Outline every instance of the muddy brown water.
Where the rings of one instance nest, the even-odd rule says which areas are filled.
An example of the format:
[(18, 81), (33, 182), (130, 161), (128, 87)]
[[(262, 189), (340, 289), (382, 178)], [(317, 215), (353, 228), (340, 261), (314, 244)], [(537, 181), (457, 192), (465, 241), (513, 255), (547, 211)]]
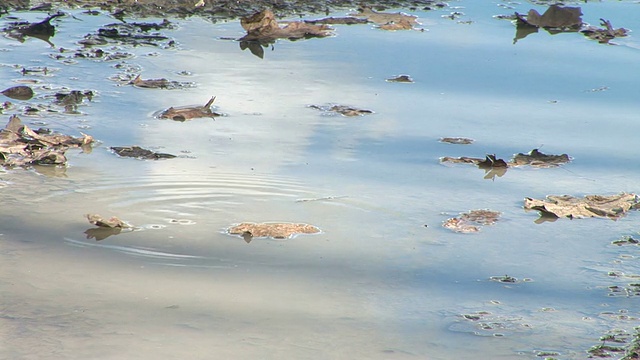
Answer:
[[(559, 359), (581, 359), (612, 328), (632, 333), (640, 315), (637, 295), (612, 296), (608, 286), (628, 286), (640, 274), (638, 246), (617, 246), (610, 243), (640, 230), (637, 211), (617, 221), (598, 219), (566, 220), (536, 224), (537, 214), (522, 210), (524, 197), (542, 198), (549, 194), (609, 194), (638, 191), (635, 140), (640, 131), (637, 65), (640, 47), (634, 32), (605, 46), (576, 33), (550, 34), (542, 30), (512, 44), (516, 26), (493, 15), (544, 9), (541, 5), (460, 1), (441, 11), (413, 11), (426, 31), (383, 32), (369, 25), (335, 26), (335, 37), (274, 43), (260, 59), (231, 40), (245, 34), (236, 20), (214, 23), (201, 18), (169, 19), (176, 26), (159, 31), (176, 44), (146, 45), (108, 44), (102, 50), (127, 56), (113, 60), (71, 57), (83, 36), (117, 20), (104, 11), (91, 15), (75, 9), (55, 20), (54, 48), (42, 40), (0, 38), (0, 77), (2, 89), (26, 83), (36, 91), (32, 100), (17, 100), (0, 114), (0, 122), (17, 113), (31, 128), (45, 127), (75, 136), (86, 132), (99, 141), (90, 153), (69, 150), (67, 168), (4, 169), (0, 174), (2, 205), (0, 235), (0, 357), (12, 359), (296, 358), (303, 359), (487, 359), (538, 358), (546, 352)], [(570, 154), (572, 162), (553, 169), (511, 168), (502, 176), (484, 180), (485, 171), (472, 166), (439, 164), (440, 156), (506, 157), (536, 148), (551, 154)], [(310, 223), (323, 232), (284, 240), (254, 239), (248, 243), (224, 230), (244, 221)], [(636, 3), (622, 2), (581, 3), (584, 21), (596, 25), (601, 17), (630, 30), (639, 28)], [(502, 212), (499, 221), (475, 234), (455, 234), (440, 226), (447, 219), (475, 208)], [(136, 228), (102, 239), (87, 238), (87, 212), (119, 217)], [(224, 116), (178, 122), (155, 117), (170, 106), (200, 106), (216, 95), (212, 110)], [(177, 158), (153, 161), (117, 157), (109, 147), (136, 145)], [(170, 90), (136, 88), (125, 83), (140, 73), (144, 79), (164, 78), (194, 85)], [(69, 113), (55, 101), (55, 93), (75, 90), (95, 92)], [(353, 118), (312, 108), (342, 105), (373, 110), (373, 114)], [(43, 12), (12, 12), (15, 18), (31, 22), (44, 19)], [(441, 144), (441, 137), (474, 138), (473, 145)], [(415, 82), (396, 83), (385, 80), (405, 74)], [(131, 20), (161, 23), (161, 17)], [(493, 281), (508, 274), (515, 282)], [(17, 20), (2, 16), (0, 26)], [(41, 110), (27, 116), (27, 106)]]

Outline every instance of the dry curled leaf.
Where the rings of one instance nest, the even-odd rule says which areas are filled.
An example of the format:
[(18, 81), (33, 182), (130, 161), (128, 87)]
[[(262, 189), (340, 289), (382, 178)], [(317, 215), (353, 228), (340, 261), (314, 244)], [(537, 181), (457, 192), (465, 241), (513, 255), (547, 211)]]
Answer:
[(546, 200), (539, 200), (526, 197), (524, 203), (524, 210), (537, 210), (543, 215), (556, 217), (579, 218), (598, 217), (609, 218), (614, 220), (620, 218), (627, 212), (632, 209), (636, 209), (640, 207), (640, 201), (637, 195), (628, 193), (623, 193), (611, 196), (587, 195), (581, 199), (568, 195), (558, 196), (550, 195), (546, 197)]
[(277, 239), (283, 239), (291, 237), (296, 234), (313, 234), (321, 232), (317, 227), (308, 224), (294, 223), (241, 223), (228, 229), (229, 234), (240, 235), (249, 243), (253, 237), (269, 237)]
[(555, 155), (551, 155), (545, 154), (541, 152), (537, 149), (533, 149), (527, 154), (519, 153), (515, 155), (510, 165), (515, 166), (529, 165), (534, 167), (547, 168), (560, 166), (562, 164), (568, 163), (571, 159), (567, 154)]
[(86, 214), (87, 219), (90, 223), (99, 227), (114, 228), (130, 228), (131, 226), (114, 216), (108, 219), (105, 219), (101, 216), (97, 214)]
[(172, 107), (160, 113), (159, 117), (163, 119), (169, 119), (182, 122), (196, 118), (209, 117), (214, 118), (221, 115), (221, 114), (214, 112), (210, 108), (214, 101), (216, 97), (214, 95), (204, 106), (186, 107), (180, 107), (178, 108)]
[(472, 210), (466, 213), (461, 214), (459, 217), (447, 219), (443, 224), (444, 227), (455, 232), (464, 233), (472, 233), (479, 232), (482, 225), (493, 225), (499, 218), (501, 213), (490, 210), (484, 210)]
[(622, 37), (627, 36), (628, 30), (623, 28), (614, 29), (610, 21), (601, 19), (601, 24), (604, 28), (599, 28), (592, 26), (588, 26), (580, 32), (592, 40), (596, 40), (600, 43), (607, 44), (611, 40), (617, 37)]
[(144, 159), (153, 160), (162, 159), (175, 158), (176, 156), (171, 154), (163, 153), (157, 153), (150, 150), (144, 149), (138, 146), (127, 146), (125, 147), (111, 147), (111, 151), (112, 150), (118, 155), (122, 157), (131, 157), (140, 159)]

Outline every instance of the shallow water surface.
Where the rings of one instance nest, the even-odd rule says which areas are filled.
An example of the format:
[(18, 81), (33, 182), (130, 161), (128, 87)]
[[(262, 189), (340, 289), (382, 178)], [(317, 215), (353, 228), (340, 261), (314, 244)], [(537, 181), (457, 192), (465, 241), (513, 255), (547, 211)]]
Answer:
[[(527, 3), (459, 1), (442, 10), (415, 12), (425, 31), (384, 32), (369, 25), (335, 25), (335, 37), (290, 42), (282, 40), (265, 49), (262, 60), (231, 39), (244, 35), (238, 21), (214, 24), (198, 18), (172, 19), (175, 28), (160, 31), (176, 43), (167, 47), (111, 45), (103, 49), (130, 53), (130, 58), (111, 61), (55, 57), (101, 26), (116, 22), (106, 11), (94, 16), (75, 10), (54, 22), (58, 31), (51, 41), (0, 39), (0, 79), (4, 89), (30, 79), (37, 96), (28, 101), (10, 100), (15, 104), (0, 115), (3, 122), (16, 113), (31, 128), (46, 127), (76, 136), (83, 131), (99, 141), (89, 154), (69, 149), (67, 168), (6, 169), (1, 172), (0, 268), (2, 359), (154, 359), (158, 358), (311, 359), (484, 359), (539, 358), (545, 351), (560, 359), (581, 359), (612, 328), (632, 333), (639, 315), (636, 296), (612, 296), (608, 286), (632, 284), (640, 272), (638, 246), (615, 246), (610, 242), (640, 231), (637, 211), (618, 220), (584, 219), (536, 223), (537, 214), (522, 210), (524, 196), (637, 193), (636, 138), (639, 131), (639, 44), (634, 32), (605, 46), (576, 33), (550, 34), (543, 30), (514, 42), (515, 24), (493, 16), (545, 8)], [(552, 169), (510, 168), (503, 176), (485, 180), (485, 172), (471, 165), (442, 165), (441, 156), (504, 157), (535, 148), (550, 154), (568, 153), (573, 161)], [(225, 232), (229, 226), (243, 222), (309, 222), (323, 232), (284, 240), (254, 239), (249, 243)], [(616, 27), (640, 29), (636, 2), (581, 3), (584, 21), (596, 25), (602, 16)], [(476, 234), (456, 234), (441, 227), (442, 221), (475, 208), (501, 211), (500, 221)], [(182, 122), (156, 119), (158, 112), (171, 106), (203, 105), (215, 95), (214, 110), (225, 115)], [(97, 95), (67, 115), (56, 106), (25, 116), (26, 106), (52, 105), (53, 93), (64, 90), (93, 90)], [(100, 240), (90, 236), (94, 227), (85, 220), (87, 212), (120, 217), (135, 228)], [(134, 145), (179, 156), (174, 159), (147, 161), (117, 157), (108, 147)], [(193, 85), (173, 90), (142, 89), (114, 80), (139, 73), (146, 79), (165, 78)], [(309, 105), (341, 104), (375, 111), (370, 115), (355, 117), (327, 114)], [(473, 145), (450, 145), (437, 140), (452, 135), (475, 139)], [(45, 13), (11, 13), (21, 20), (40, 21)], [(415, 83), (392, 83), (384, 80), (404, 73)], [(517, 277), (516, 284), (491, 281), (492, 275)], [(47, 68), (48, 72), (21, 73), (21, 69)], [(464, 13), (454, 20), (446, 16), (454, 10)], [(0, 16), (0, 27), (14, 20)]]

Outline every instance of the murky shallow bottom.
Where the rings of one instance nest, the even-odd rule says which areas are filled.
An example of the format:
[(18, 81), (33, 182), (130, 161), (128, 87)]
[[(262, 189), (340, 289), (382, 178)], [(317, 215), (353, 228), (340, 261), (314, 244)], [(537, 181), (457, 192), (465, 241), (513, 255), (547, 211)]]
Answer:
[[(637, 152), (632, 145), (638, 132), (637, 41), (633, 36), (620, 40), (621, 46), (602, 46), (577, 34), (533, 34), (512, 45), (514, 25), (491, 16), (515, 11), (463, 2), (466, 24), (440, 17), (446, 12), (418, 13), (427, 31), (383, 32), (367, 26), (336, 26), (336, 37), (293, 42), (279, 41), (259, 59), (225, 38), (243, 35), (239, 23), (212, 24), (196, 19), (177, 21), (178, 29), (165, 32), (179, 43), (177, 49), (119, 47), (137, 56), (124, 61), (102, 62), (82, 59), (71, 65), (48, 57), (56, 51), (34, 38), (22, 43), (0, 38), (2, 84), (9, 86), (24, 77), (12, 65), (49, 67), (49, 75), (26, 76), (37, 81), (35, 98), (16, 106), (47, 102), (48, 86), (97, 91), (94, 100), (79, 107), (83, 115), (20, 116), (32, 127), (44, 125), (66, 133), (87, 132), (102, 143), (89, 154), (70, 151), (68, 169), (6, 170), (0, 174), (2, 198), (0, 287), (3, 295), (0, 327), (5, 343), (0, 353), (6, 358), (381, 358), (537, 358), (540, 351), (556, 352), (555, 358), (580, 359), (609, 329), (633, 330), (638, 316), (636, 297), (609, 296), (609, 285), (627, 286), (638, 272), (638, 246), (612, 246), (611, 241), (639, 232), (637, 212), (617, 221), (592, 219), (536, 224), (537, 214), (522, 211), (522, 198), (557, 194), (612, 194), (623, 191), (637, 192)], [(547, 153), (569, 153), (574, 162), (557, 169), (510, 169), (504, 176), (486, 181), (483, 171), (470, 166), (442, 166), (440, 156), (481, 156), (490, 152), (504, 158), (539, 147)], [(224, 233), (227, 226), (244, 221), (311, 222), (323, 233), (284, 240), (255, 239), (250, 243)], [(478, 207), (502, 211), (501, 221), (475, 235), (454, 234), (439, 226), (448, 218)], [(77, 12), (57, 24), (56, 47), (73, 48), (84, 34), (115, 20), (106, 15), (90, 16)], [(120, 86), (107, 78), (122, 72), (117, 64), (140, 67), (144, 78), (164, 78), (197, 83), (195, 88), (166, 91)], [(203, 104), (214, 94), (216, 109), (227, 116), (182, 123), (155, 119), (153, 113), (172, 105)], [(596, 24), (600, 16), (616, 25), (636, 29), (639, 22), (630, 15), (637, 3), (583, 4), (584, 21)], [(86, 212), (121, 217), (136, 229), (99, 241), (87, 238)], [(170, 160), (153, 162), (119, 158), (107, 148), (133, 144), (180, 156)], [(355, 118), (324, 115), (307, 105), (337, 103), (374, 110), (376, 114)], [(473, 145), (459, 146), (437, 142), (442, 136), (465, 136), (477, 140)], [(384, 80), (399, 74), (410, 74), (414, 84), (389, 83)], [(530, 281), (506, 284), (489, 280), (505, 274)], [(531, 7), (523, 3), (515, 10), (524, 13)], [(39, 14), (18, 14), (31, 21)]]

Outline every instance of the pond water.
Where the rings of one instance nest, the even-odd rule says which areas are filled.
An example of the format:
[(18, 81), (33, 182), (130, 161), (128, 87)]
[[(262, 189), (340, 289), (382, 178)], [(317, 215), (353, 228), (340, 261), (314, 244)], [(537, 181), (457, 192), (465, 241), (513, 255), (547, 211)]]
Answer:
[[(608, 286), (626, 287), (640, 276), (640, 247), (611, 245), (612, 241), (640, 232), (640, 217), (635, 211), (618, 220), (584, 219), (537, 223), (538, 214), (523, 211), (523, 199), (566, 194), (577, 196), (638, 191), (639, 73), (640, 44), (634, 32), (605, 46), (574, 32), (551, 35), (543, 29), (514, 43), (515, 25), (494, 15), (546, 9), (530, 3), (458, 1), (441, 10), (415, 12), (425, 31), (382, 31), (370, 25), (334, 25), (335, 37), (294, 41), (279, 40), (257, 57), (233, 40), (245, 34), (238, 21), (214, 23), (198, 18), (170, 19), (175, 27), (159, 31), (175, 41), (175, 46), (107, 45), (103, 50), (131, 54), (128, 58), (108, 61), (68, 56), (84, 35), (117, 21), (105, 11), (92, 15), (74, 9), (55, 21), (54, 48), (42, 40), (0, 38), (0, 81), (4, 89), (29, 79), (37, 95), (29, 101), (16, 100), (0, 116), (4, 124), (15, 113), (31, 128), (45, 127), (76, 136), (83, 132), (99, 140), (91, 152), (69, 150), (67, 168), (4, 169), (0, 174), (2, 205), (0, 225), (1, 358), (19, 359), (154, 359), (158, 358), (311, 359), (490, 359), (535, 358), (580, 359), (612, 329), (632, 334), (640, 316), (637, 296), (612, 293)], [(549, 154), (570, 154), (571, 163), (552, 169), (510, 168), (503, 176), (485, 180), (485, 172), (472, 165), (442, 165), (441, 156), (510, 157), (537, 148)], [(323, 232), (281, 240), (256, 238), (249, 243), (225, 232), (231, 225), (243, 222), (309, 222)], [(640, 29), (639, 3), (628, 1), (581, 2), (583, 21), (597, 26), (603, 17), (617, 27)], [(475, 208), (501, 211), (500, 221), (476, 234), (458, 234), (441, 227), (443, 221)], [(99, 241), (87, 236), (86, 213), (117, 216), (136, 228)], [(171, 106), (202, 105), (215, 95), (214, 109), (225, 116), (180, 122), (156, 119), (158, 112)], [(179, 156), (172, 160), (146, 161), (115, 156), (108, 148), (130, 144)], [(115, 80), (139, 73), (146, 79), (165, 78), (192, 84), (177, 90), (140, 89)], [(56, 91), (91, 90), (96, 95), (68, 115), (52, 104)], [(326, 114), (309, 105), (341, 104), (375, 111), (357, 118)], [(0, 26), (18, 20), (41, 21), (46, 13), (18, 12), (0, 18)], [(472, 145), (452, 145), (437, 141), (453, 135), (475, 139)], [(393, 83), (384, 80), (405, 73), (415, 83)], [(491, 277), (508, 275), (519, 279), (515, 284), (492, 281)], [(26, 106), (42, 107), (35, 115), (25, 115)], [(136, 19), (156, 23), (163, 19)]]

